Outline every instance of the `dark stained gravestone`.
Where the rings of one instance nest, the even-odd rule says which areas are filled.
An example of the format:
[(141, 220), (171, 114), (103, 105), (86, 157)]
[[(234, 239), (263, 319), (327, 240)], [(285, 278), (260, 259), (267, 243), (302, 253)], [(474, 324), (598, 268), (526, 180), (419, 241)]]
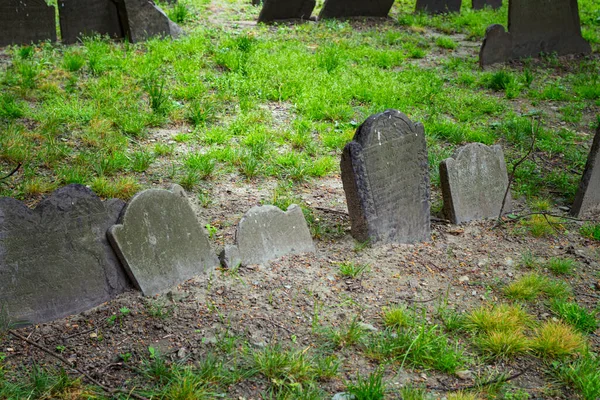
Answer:
[(371, 116), (358, 128), (353, 140), (345, 146), (341, 161), (342, 179), (351, 222), (351, 233), (358, 241), (410, 243), (430, 240), (430, 197), (428, 159), (424, 129), (420, 123), (414, 123), (405, 115), (396, 110), (388, 110), (382, 113)]
[(315, 6), (315, 0), (265, 0), (257, 21), (267, 23), (280, 20), (297, 19), (301, 19), (308, 20), (311, 16), (313, 10)]
[(577, 0), (509, 0), (508, 33), (501, 24), (488, 27), (480, 52), (479, 62), (481, 67), (499, 62), (504, 62), (514, 59), (539, 56), (540, 53), (564, 55), (569, 54), (591, 54), (591, 48), (581, 35), (580, 21)]
[(118, 4), (121, 21), (125, 34), (132, 43), (142, 42), (153, 37), (167, 37), (178, 38), (182, 33), (181, 28), (167, 17), (164, 11), (157, 6), (150, 0), (119, 0)]
[(124, 33), (120, 21), (116, 3), (112, 0), (59, 0), (58, 5), (61, 34), (62, 43), (73, 43), (85, 36), (90, 36), (96, 34), (107, 35), (113, 39), (124, 38)]
[(115, 199), (103, 202), (84, 185), (69, 185), (56, 191), (32, 210), (21, 202), (11, 198), (0, 198), (0, 308), (4, 307), (12, 321), (24, 320), (30, 323), (40, 323), (90, 309), (125, 291), (130, 285), (125, 272), (106, 238), (106, 230), (115, 223), (125, 203)]
[(417, 12), (422, 11), (431, 14), (437, 14), (453, 12), (460, 12), (462, 0), (417, 0), (415, 9)]
[(46, 4), (45, 0), (0, 0), (0, 47), (15, 44), (29, 44), (47, 40), (56, 41), (55, 8)]
[(319, 16), (320, 19), (333, 18), (358, 17), (387, 17), (394, 2), (394, 0), (325, 0), (325, 2)]
[(575, 199), (574, 204), (571, 210), (571, 214), (576, 217), (596, 216), (600, 215), (600, 126), (595, 135), (580, 184)]
[[(479, 143), (471, 143), (458, 149), (452, 158), (448, 158), (440, 163), (440, 174), (445, 216), (454, 223), (459, 223), (474, 220), (497, 217), (500, 211), (508, 183), (508, 176), (502, 148), (497, 145), (489, 147)], [(511, 199), (509, 193), (503, 211), (511, 211)]]
[(497, 9), (501, 8), (502, 4), (502, 0), (472, 0), (472, 8), (475, 9), (482, 9), (486, 7), (486, 6), (491, 8), (493, 9)]

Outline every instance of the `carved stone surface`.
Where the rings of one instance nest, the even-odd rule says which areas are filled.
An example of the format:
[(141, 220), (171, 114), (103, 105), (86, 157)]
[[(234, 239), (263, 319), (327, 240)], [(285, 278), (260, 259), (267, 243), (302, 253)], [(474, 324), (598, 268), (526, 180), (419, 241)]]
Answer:
[(509, 0), (508, 33), (501, 25), (493, 25), (488, 28), (480, 53), (480, 66), (522, 58), (535, 57), (543, 53), (555, 53), (559, 55), (572, 54), (591, 54), (591, 46), (582, 38), (577, 0)]
[(487, 6), (492, 8), (493, 9), (497, 9), (501, 8), (502, 4), (502, 0), (472, 0), (472, 8), (475, 9), (482, 9)]
[(59, 0), (58, 4), (62, 43), (75, 43), (84, 36), (89, 36), (95, 34), (107, 35), (112, 38), (124, 38), (124, 33), (120, 23), (117, 6), (113, 0)]
[(167, 37), (178, 38), (182, 33), (181, 28), (169, 19), (162, 9), (161, 9), (151, 1), (147, 0), (120, 0), (118, 4), (121, 21), (123, 27), (126, 35), (132, 43), (141, 42), (153, 37)]
[(405, 115), (396, 110), (388, 110), (382, 113), (371, 116), (358, 128), (353, 140), (345, 146), (341, 161), (342, 180), (346, 196), (351, 224), (352, 234), (358, 241), (410, 243), (430, 240), (430, 197), (428, 159), (424, 129), (420, 123), (414, 123)]
[(394, 0), (325, 0), (325, 2), (319, 16), (320, 19), (329, 18), (360, 17), (387, 17), (394, 2)]
[(460, 12), (462, 0), (417, 0), (416, 5), (416, 11), (422, 11), (431, 14), (436, 14), (454, 12)]
[(107, 301), (131, 286), (126, 274), (106, 238), (106, 230), (115, 223), (125, 203), (115, 199), (103, 202), (84, 185), (69, 185), (56, 191), (32, 210), (21, 202), (11, 198), (0, 198), (0, 307), (5, 308), (11, 321), (24, 320), (30, 323), (40, 323), (87, 310)]
[(600, 126), (595, 135), (580, 184), (575, 199), (574, 204), (571, 210), (571, 214), (576, 217), (596, 216), (600, 215)]
[(147, 296), (152, 296), (203, 273), (206, 270), (218, 266), (218, 261), (198, 220), (186, 197), (184, 190), (175, 184), (171, 190), (150, 189), (140, 192), (129, 202), (119, 218), (119, 224), (111, 227), (108, 232), (108, 237), (134, 284), (138, 288)]
[[(502, 148), (498, 145), (489, 147), (479, 143), (472, 143), (458, 149), (452, 158), (448, 158), (440, 163), (440, 175), (444, 205), (444, 214), (454, 223), (459, 223), (474, 220), (497, 217), (500, 211), (508, 183), (508, 176)], [(509, 192), (503, 211), (507, 212), (511, 210), (511, 200)]]
[(263, 22), (267, 23), (279, 20), (298, 19), (308, 20), (310, 18), (316, 3), (315, 0), (264, 0), (262, 8), (258, 18), (258, 22)]
[(15, 44), (29, 44), (47, 40), (56, 41), (57, 37), (56, 33), (55, 12), (54, 6), (48, 6), (44, 0), (0, 0), (0, 47)]

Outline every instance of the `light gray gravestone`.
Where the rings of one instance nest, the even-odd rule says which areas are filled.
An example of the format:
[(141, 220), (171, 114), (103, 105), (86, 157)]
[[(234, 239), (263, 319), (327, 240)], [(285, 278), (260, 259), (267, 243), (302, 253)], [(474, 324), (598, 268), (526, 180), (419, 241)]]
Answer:
[[(472, 143), (458, 148), (452, 158), (448, 158), (440, 163), (440, 174), (445, 216), (454, 223), (459, 223), (487, 218), (498, 217), (508, 184), (508, 176), (503, 151), (499, 145), (489, 147), (479, 143)], [(502, 211), (507, 212), (511, 210), (511, 198), (509, 193)]]
[(386, 110), (385, 112), (371, 116), (358, 128), (353, 140), (345, 146), (341, 160), (341, 174), (351, 222), (351, 232), (354, 238), (360, 241), (410, 243), (426, 241), (430, 239), (430, 193), (427, 149), (423, 124), (411, 122), (407, 116), (396, 110)]
[(5, 308), (12, 321), (24, 320), (30, 323), (41, 323), (90, 309), (107, 301), (131, 287), (126, 274), (106, 238), (106, 230), (115, 223), (125, 203), (115, 199), (103, 202), (84, 185), (70, 185), (57, 190), (32, 210), (23, 203), (11, 198), (0, 198), (0, 308)]
[(61, 34), (62, 43), (74, 43), (86, 36), (90, 36), (95, 34), (106, 35), (114, 39), (124, 38), (124, 33), (120, 23), (117, 5), (114, 0), (59, 0), (58, 5)]
[(182, 30), (178, 25), (169, 19), (162, 9), (149, 0), (119, 0), (118, 4), (121, 23), (124, 29), (126, 35), (132, 43), (142, 42), (153, 37), (169, 37), (176, 38), (182, 35)]
[(586, 164), (584, 171), (575, 199), (573, 206), (571, 210), (571, 214), (576, 217), (597, 216), (600, 212), (600, 126), (595, 135)]
[(493, 9), (497, 9), (501, 8), (502, 4), (502, 0), (472, 0), (472, 8), (477, 10), (485, 8), (487, 6), (492, 8)]
[(542, 53), (549, 54), (555, 53), (559, 55), (574, 54), (591, 54), (591, 48), (581, 35), (580, 21), (577, 0), (509, 0), (508, 33), (501, 24), (488, 27), (484, 41), (480, 50), (479, 61), (481, 67), (500, 62), (504, 62), (515, 59), (538, 56)]
[(333, 18), (360, 17), (387, 17), (394, 2), (394, 0), (325, 0), (325, 2), (319, 16), (320, 19)]
[(290, 205), (286, 212), (274, 206), (268, 205), (253, 207), (243, 216), (237, 227), (234, 246), (227, 246), (221, 254), (221, 262), (226, 267), (235, 267), (240, 265), (259, 264), (264, 264), (272, 260), (291, 254), (314, 253), (316, 250), (307, 224), (301, 209), (296, 205)]
[(212, 250), (206, 235), (186, 197), (185, 191), (179, 185), (174, 185), (171, 190), (150, 189), (141, 192), (134, 196), (127, 205), (119, 218), (119, 223), (111, 227), (108, 232), (109, 239), (135, 286), (147, 296), (153, 296), (194, 277), (218, 265), (218, 259)]
[(280, 20), (297, 19), (309, 20), (316, 3), (315, 0), (265, 0), (257, 21), (267, 23)]
[(462, 0), (417, 0), (415, 10), (418, 11), (422, 11), (431, 14), (437, 14), (453, 12), (460, 12)]
[(56, 41), (57, 37), (56, 33), (55, 12), (54, 6), (48, 6), (44, 0), (0, 0), (0, 47), (14, 44), (23, 45), (40, 42), (45, 40)]

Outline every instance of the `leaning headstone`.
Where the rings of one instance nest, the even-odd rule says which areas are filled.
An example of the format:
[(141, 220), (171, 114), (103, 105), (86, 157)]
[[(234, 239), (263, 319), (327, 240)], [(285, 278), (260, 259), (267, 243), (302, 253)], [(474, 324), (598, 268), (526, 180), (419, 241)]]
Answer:
[(408, 243), (427, 241), (430, 237), (430, 197), (428, 159), (424, 129), (422, 124), (411, 122), (407, 116), (396, 110), (388, 110), (382, 113), (371, 116), (358, 128), (353, 140), (345, 146), (341, 160), (341, 174), (351, 222), (351, 232), (354, 238), (360, 241)]
[(571, 214), (576, 217), (597, 216), (600, 214), (600, 126), (595, 135), (580, 184), (575, 199), (574, 204), (571, 210)]
[(387, 17), (394, 2), (394, 0), (325, 0), (325, 2), (319, 16), (320, 19), (333, 18), (358, 17)]
[[(471, 143), (458, 149), (452, 158), (448, 158), (440, 163), (440, 175), (445, 216), (454, 224), (474, 220), (497, 217), (500, 212), (508, 184), (508, 176), (504, 156), (501, 146), (497, 145), (489, 147), (479, 143)], [(511, 210), (511, 200), (509, 192), (503, 209), (506, 213)]]
[(316, 3), (315, 0), (265, 0), (257, 21), (267, 23), (280, 20), (297, 19), (309, 20)]
[(147, 296), (152, 296), (203, 273), (206, 270), (218, 266), (218, 261), (210, 246), (208, 239), (186, 197), (184, 190), (175, 184), (171, 190), (150, 189), (140, 192), (130, 200), (119, 218), (119, 224), (111, 227), (108, 232), (109, 239), (135, 286)]
[(4, 308), (12, 321), (24, 320), (34, 324), (48, 321), (87, 310), (109, 300), (130, 287), (126, 274), (106, 238), (106, 230), (115, 223), (125, 203), (114, 199), (103, 202), (84, 185), (70, 185), (57, 190), (32, 210), (21, 202), (11, 198), (0, 198), (0, 309)]
[(477, 10), (482, 9), (486, 7), (489, 7), (493, 9), (497, 9), (501, 8), (502, 4), (502, 0), (472, 0), (472, 9), (476, 9)]
[(179, 26), (169, 19), (162, 9), (149, 0), (121, 0), (117, 3), (119, 6), (119, 13), (126, 35), (131, 42), (135, 43), (144, 41), (153, 37), (168, 37), (177, 38), (183, 33)]
[(114, 39), (124, 38), (124, 33), (121, 27), (117, 6), (113, 0), (58, 0), (58, 6), (62, 43), (74, 43), (86, 36), (90, 36), (95, 34), (106, 35)]
[(34, 43), (47, 40), (56, 41), (55, 7), (46, 4), (45, 0), (0, 0), (0, 47), (15, 44), (22, 45)]
[(437, 14), (455, 12), (460, 12), (462, 0), (417, 0), (415, 8), (417, 12), (421, 11), (430, 14)]
[(235, 245), (227, 246), (220, 256), (222, 264), (226, 267), (235, 267), (240, 265), (261, 264), (291, 254), (314, 253), (316, 250), (309, 230), (301, 208), (296, 205), (289, 206), (286, 212), (274, 206), (267, 205), (254, 207), (245, 214), (240, 221), (236, 230)]
[(515, 59), (538, 56), (542, 53), (549, 54), (555, 53), (559, 55), (574, 54), (591, 54), (591, 46), (582, 38), (577, 0), (509, 0), (508, 33), (502, 25), (497, 24), (489, 26), (480, 51), (479, 62), (481, 67), (500, 62), (504, 62)]

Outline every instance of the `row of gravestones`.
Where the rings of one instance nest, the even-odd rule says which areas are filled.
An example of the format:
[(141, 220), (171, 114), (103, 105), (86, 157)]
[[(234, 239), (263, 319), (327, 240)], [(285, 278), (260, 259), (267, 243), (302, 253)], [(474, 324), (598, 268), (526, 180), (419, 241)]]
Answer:
[[(57, 0), (62, 43), (74, 43), (83, 37), (97, 34), (106, 35), (115, 39), (127, 38), (132, 42), (139, 42), (155, 36), (168, 37), (178, 37), (181, 33), (181, 29), (173, 22), (167, 16), (162, 10), (151, 1), (147, 0)], [(57, 41), (56, 20), (56, 11), (54, 5), (47, 5), (45, 0), (0, 0), (0, 47), (15, 44), (29, 44), (42, 41)]]
[[(170, 190), (151, 189), (140, 192), (128, 203), (114, 199), (103, 202), (84, 185), (69, 185), (56, 191), (31, 211), (24, 203), (11, 198), (0, 198), (0, 312), (7, 314), (9, 320), (40, 323), (92, 308), (133, 287), (150, 297), (216, 266), (219, 262), (182, 188), (176, 185)], [(342, 179), (351, 222), (351, 233), (358, 241), (411, 243), (430, 240), (430, 211), (428, 159), (424, 128), (396, 110), (388, 110), (367, 119), (344, 149), (341, 161)], [(459, 148), (453, 157), (443, 161), (440, 167), (445, 214), (455, 223), (498, 216), (501, 210), (510, 210), (507, 173), (502, 148), (475, 143)], [(238, 223), (234, 245), (226, 245), (220, 256), (220, 263), (226, 267), (264, 263), (288, 254), (316, 252), (302, 209), (292, 204), (285, 213), (274, 206), (253, 207)], [(576, 217), (600, 211), (600, 165), (596, 165), (600, 146), (600, 127), (594, 141), (572, 212)]]

